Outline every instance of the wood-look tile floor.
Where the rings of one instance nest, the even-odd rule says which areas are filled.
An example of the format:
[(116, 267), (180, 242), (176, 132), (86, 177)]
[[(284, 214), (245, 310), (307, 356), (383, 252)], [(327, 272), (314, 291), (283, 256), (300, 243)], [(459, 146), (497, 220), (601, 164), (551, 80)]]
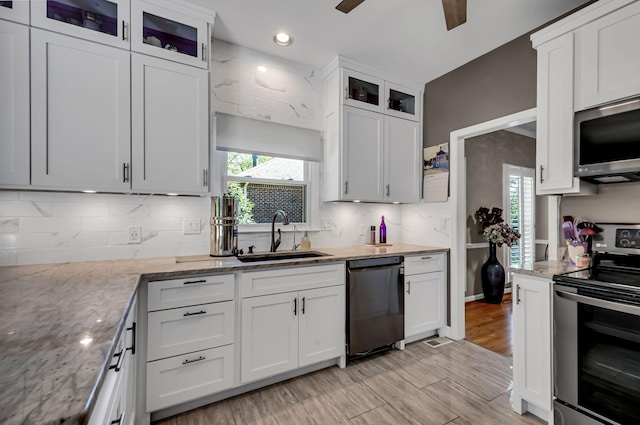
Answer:
[(158, 422), (163, 425), (411, 425), (463, 425), (540, 424), (545, 423), (530, 414), (520, 416), (511, 410), (509, 400), (512, 384), (511, 359), (497, 354), (467, 341), (456, 341), (435, 349), (421, 342), (409, 343), (404, 351), (396, 350), (350, 363), (344, 370), (335, 366), (216, 403)]
[(465, 304), (465, 330), (466, 340), (474, 343), (504, 356), (511, 356), (513, 351), (512, 310), (512, 301), (511, 294), (507, 292), (504, 296), (501, 304), (489, 304), (483, 301), (473, 301)]

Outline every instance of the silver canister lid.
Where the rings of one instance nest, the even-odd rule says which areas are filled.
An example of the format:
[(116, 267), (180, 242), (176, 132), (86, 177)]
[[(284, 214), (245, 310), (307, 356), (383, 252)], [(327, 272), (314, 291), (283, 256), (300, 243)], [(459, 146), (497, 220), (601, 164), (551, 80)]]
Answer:
[(211, 212), (212, 217), (229, 217), (233, 218), (237, 217), (238, 207), (238, 200), (235, 196), (223, 195), (221, 196), (214, 196), (211, 203), (212, 213)]

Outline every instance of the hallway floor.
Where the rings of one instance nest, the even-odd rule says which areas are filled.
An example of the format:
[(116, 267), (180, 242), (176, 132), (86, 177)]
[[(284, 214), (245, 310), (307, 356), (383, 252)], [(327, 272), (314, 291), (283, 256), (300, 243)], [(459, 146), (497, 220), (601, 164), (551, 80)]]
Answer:
[(501, 304), (488, 304), (482, 300), (469, 302), (465, 304), (465, 324), (466, 340), (486, 348), (501, 355), (511, 357), (513, 349), (512, 332), (513, 323), (512, 312), (512, 302), (511, 293), (504, 294), (504, 296)]

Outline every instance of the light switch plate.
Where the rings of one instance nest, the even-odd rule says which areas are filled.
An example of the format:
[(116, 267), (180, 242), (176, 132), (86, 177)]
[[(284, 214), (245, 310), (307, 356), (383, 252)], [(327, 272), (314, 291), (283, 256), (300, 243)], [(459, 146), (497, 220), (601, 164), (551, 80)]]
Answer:
[(196, 235), (200, 234), (200, 219), (196, 218), (185, 218), (183, 221), (183, 234), (186, 235)]

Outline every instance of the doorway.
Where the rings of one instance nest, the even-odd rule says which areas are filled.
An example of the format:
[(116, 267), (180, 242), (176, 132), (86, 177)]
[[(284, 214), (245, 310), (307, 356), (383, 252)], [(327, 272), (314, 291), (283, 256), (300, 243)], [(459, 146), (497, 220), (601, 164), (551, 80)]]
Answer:
[[(531, 109), (452, 132), (450, 136), (451, 186), (451, 213), (454, 223), (452, 230), (451, 267), (451, 283), (450, 302), (451, 322), (448, 336), (454, 339), (465, 339), (465, 293), (467, 286), (467, 218), (465, 148), (465, 141), (474, 137), (518, 126), (536, 121), (537, 117), (536, 108)], [(549, 226), (548, 240), (550, 257), (555, 256), (555, 247), (557, 247), (558, 237), (556, 226)], [(548, 205), (548, 217), (549, 223), (557, 222), (558, 211), (556, 197), (550, 197)]]

